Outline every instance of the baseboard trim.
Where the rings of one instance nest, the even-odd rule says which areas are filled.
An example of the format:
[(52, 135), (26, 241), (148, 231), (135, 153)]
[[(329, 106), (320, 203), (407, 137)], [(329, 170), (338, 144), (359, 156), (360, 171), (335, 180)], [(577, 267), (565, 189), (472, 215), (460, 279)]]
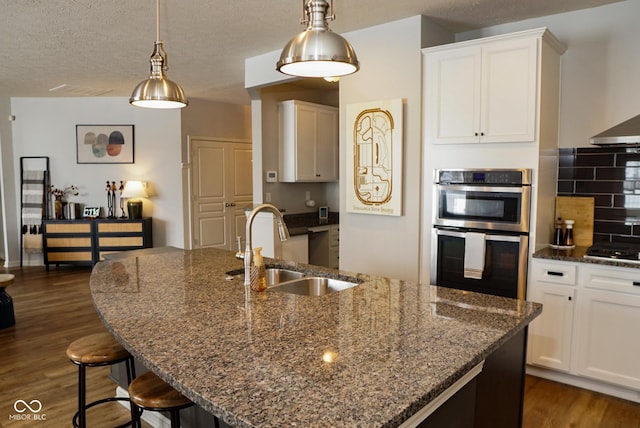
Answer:
[(553, 370), (527, 365), (526, 368), (526, 373), (534, 376), (562, 383), (589, 390), (635, 402), (640, 404), (640, 391), (633, 390), (626, 388), (598, 381)]

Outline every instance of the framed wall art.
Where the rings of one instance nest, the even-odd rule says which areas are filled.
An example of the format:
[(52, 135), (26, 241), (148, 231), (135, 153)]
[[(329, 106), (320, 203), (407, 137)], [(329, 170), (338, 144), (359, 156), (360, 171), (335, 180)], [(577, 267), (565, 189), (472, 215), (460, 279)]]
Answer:
[(119, 164), (134, 163), (134, 125), (76, 125), (77, 159), (77, 164)]
[(391, 99), (347, 105), (346, 191), (347, 195), (346, 208), (347, 212), (366, 214), (394, 216), (401, 216), (403, 191), (402, 182), (403, 134), (403, 99)]

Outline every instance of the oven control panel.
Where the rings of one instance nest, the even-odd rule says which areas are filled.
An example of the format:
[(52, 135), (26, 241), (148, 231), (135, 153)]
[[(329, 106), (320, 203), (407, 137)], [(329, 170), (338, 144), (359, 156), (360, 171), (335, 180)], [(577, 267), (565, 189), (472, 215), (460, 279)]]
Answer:
[(457, 169), (453, 170), (449, 169), (440, 169), (436, 171), (436, 183), (443, 184), (464, 184), (487, 185), (506, 185), (508, 186), (515, 185), (519, 186), (531, 184), (531, 169)]

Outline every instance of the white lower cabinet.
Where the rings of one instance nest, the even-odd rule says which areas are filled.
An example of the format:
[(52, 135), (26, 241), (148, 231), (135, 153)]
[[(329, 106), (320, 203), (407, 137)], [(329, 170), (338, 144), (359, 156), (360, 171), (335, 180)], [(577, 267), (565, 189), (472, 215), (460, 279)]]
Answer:
[(531, 294), (529, 299), (543, 304), (544, 309), (542, 315), (532, 322), (529, 329), (529, 348), (530, 362), (558, 370), (569, 371), (570, 367), (575, 295), (575, 288), (565, 286), (540, 283)]
[(630, 388), (640, 390), (640, 339), (638, 341), (640, 325), (640, 269), (630, 269), (597, 268), (586, 266), (580, 268), (582, 289), (580, 293), (581, 301), (578, 320), (579, 326), (576, 332), (576, 372), (581, 375)]
[[(568, 374), (578, 379), (588, 379), (601, 381), (614, 386), (640, 392), (640, 342), (637, 338), (640, 325), (640, 269), (603, 266), (591, 264), (533, 259), (528, 290), (528, 300), (543, 303), (543, 313), (529, 325), (528, 364), (551, 369)], [(594, 385), (580, 384), (586, 388)]]
[(568, 372), (570, 368), (572, 337), (574, 324), (576, 285), (576, 265), (566, 263), (533, 261), (532, 266), (532, 279), (528, 287), (528, 299), (543, 304), (543, 313), (529, 325), (529, 338), (528, 357), (530, 363)]

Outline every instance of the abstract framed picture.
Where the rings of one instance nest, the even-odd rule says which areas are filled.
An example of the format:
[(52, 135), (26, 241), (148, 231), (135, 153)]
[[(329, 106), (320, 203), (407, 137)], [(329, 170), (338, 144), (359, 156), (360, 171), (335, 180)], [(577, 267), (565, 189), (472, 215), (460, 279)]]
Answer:
[(76, 125), (77, 153), (77, 164), (119, 164), (134, 163), (134, 125)]
[(403, 205), (402, 167), (403, 149), (403, 99), (399, 98), (347, 105), (346, 121), (347, 125), (346, 170), (346, 212), (391, 216), (401, 216)]

